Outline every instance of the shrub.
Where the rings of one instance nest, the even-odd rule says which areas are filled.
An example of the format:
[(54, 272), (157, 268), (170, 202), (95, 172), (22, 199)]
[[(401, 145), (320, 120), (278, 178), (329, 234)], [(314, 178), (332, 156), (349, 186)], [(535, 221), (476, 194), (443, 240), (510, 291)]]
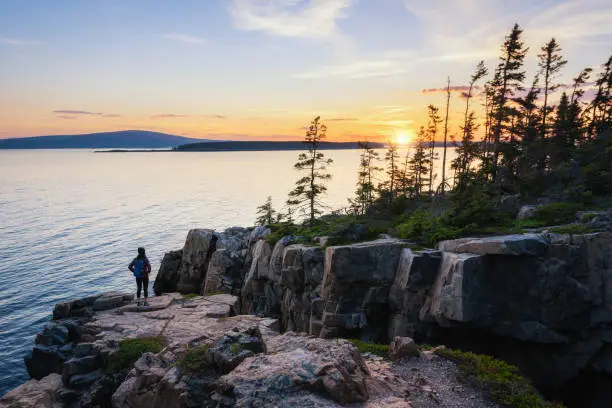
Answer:
[(121, 340), (119, 343), (119, 351), (109, 357), (106, 367), (108, 371), (118, 371), (132, 367), (133, 365), (145, 352), (158, 353), (165, 347), (165, 340), (161, 337), (143, 337), (145, 338), (127, 339)]
[(556, 225), (575, 221), (576, 213), (583, 208), (582, 204), (576, 203), (560, 202), (541, 206), (536, 209), (535, 219), (547, 225)]
[(358, 339), (349, 339), (350, 342), (357, 348), (360, 353), (369, 353), (384, 357), (388, 355), (389, 351), (389, 345), (381, 344), (369, 343), (362, 341)]
[(496, 402), (504, 407), (521, 408), (562, 408), (562, 405), (545, 401), (529, 381), (520, 374), (518, 368), (505, 362), (486, 355), (482, 355), (444, 348), (440, 348), (436, 353), (457, 363), (458, 367), (462, 373), (460, 379), (468, 382), (475, 387), (480, 388)]
[(586, 234), (598, 231), (597, 229), (581, 224), (573, 224), (571, 225), (562, 226), (551, 229), (551, 232), (558, 234)]
[(408, 219), (396, 226), (396, 229), (402, 238), (412, 240), (429, 247), (433, 247), (438, 241), (457, 238), (462, 233), (461, 229), (445, 224), (443, 217), (436, 217), (426, 210), (416, 210)]
[(205, 367), (209, 365), (207, 358), (207, 354), (209, 349), (211, 345), (205, 344), (189, 349), (184, 357), (178, 361), (177, 366), (183, 371), (189, 373), (194, 373), (200, 371)]

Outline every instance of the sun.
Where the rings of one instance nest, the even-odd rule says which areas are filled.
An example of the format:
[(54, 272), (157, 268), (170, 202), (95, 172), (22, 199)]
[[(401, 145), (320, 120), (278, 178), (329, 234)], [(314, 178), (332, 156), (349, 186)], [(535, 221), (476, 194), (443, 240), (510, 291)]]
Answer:
[(401, 145), (405, 145), (409, 144), (412, 140), (412, 136), (410, 132), (406, 130), (397, 130), (395, 136), (395, 141), (396, 143)]

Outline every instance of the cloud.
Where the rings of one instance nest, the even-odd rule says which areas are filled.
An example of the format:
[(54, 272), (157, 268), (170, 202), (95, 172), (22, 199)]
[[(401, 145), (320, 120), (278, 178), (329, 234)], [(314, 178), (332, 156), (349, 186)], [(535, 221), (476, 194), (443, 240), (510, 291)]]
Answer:
[(402, 63), (396, 60), (388, 59), (383, 59), (379, 60), (363, 60), (339, 65), (323, 67), (309, 72), (301, 73), (294, 75), (294, 78), (303, 79), (312, 79), (328, 77), (343, 77), (353, 79), (357, 79), (373, 77), (380, 77), (393, 76), (405, 73), (407, 70)]
[(274, 35), (286, 37), (325, 39), (341, 37), (340, 29), (337, 24), (338, 20), (345, 17), (347, 9), (353, 4), (355, 0), (231, 0), (229, 11), (237, 28), (249, 31), (261, 31)]
[(217, 119), (222, 120), (227, 119), (227, 116), (220, 114), (214, 114), (210, 115), (204, 115), (201, 117), (205, 118), (212, 119)]
[(208, 41), (204, 38), (198, 37), (187, 34), (175, 33), (170, 33), (162, 35), (163, 38), (174, 41), (190, 44), (202, 44)]
[(116, 114), (103, 114), (102, 117), (105, 118), (118, 118), (122, 117), (122, 115)]
[(64, 115), (58, 115), (55, 117), (62, 119), (69, 120), (73, 120), (78, 118), (74, 116)]
[(87, 116), (91, 115), (95, 116), (99, 116), (103, 115), (102, 113), (86, 111), (84, 110), (55, 110), (51, 113), (62, 115), (83, 115)]
[[(442, 87), (440, 88), (432, 88), (422, 89), (421, 92), (425, 94), (430, 93), (444, 93), (448, 92), (446, 87)], [(463, 93), (468, 91), (469, 90), (469, 86), (462, 85), (460, 86), (451, 86), (450, 89), (451, 92), (458, 92)], [(478, 90), (482, 88), (479, 86), (475, 86), (474, 85), (473, 90)]]
[(358, 121), (358, 119), (356, 118), (332, 118), (330, 119), (324, 119), (324, 121), (332, 122), (336, 122), (353, 121)]
[(5, 44), (15, 46), (26, 46), (42, 44), (38, 41), (36, 41), (20, 39), (7, 37), (0, 37), (0, 44)]
[(188, 115), (178, 114), (168, 113), (165, 113), (161, 114), (152, 115), (151, 118), (152, 119), (171, 118), (183, 118), (188, 117)]

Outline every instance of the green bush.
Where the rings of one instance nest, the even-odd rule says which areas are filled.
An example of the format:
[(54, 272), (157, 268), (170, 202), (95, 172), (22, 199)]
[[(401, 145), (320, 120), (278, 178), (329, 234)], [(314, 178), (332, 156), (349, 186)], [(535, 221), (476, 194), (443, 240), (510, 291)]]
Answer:
[(530, 382), (520, 374), (518, 368), (505, 362), (486, 355), (482, 355), (444, 348), (440, 348), (436, 353), (455, 362), (462, 373), (460, 379), (467, 382), (476, 387), (481, 389), (486, 393), (496, 402), (504, 407), (521, 408), (562, 408), (562, 404), (551, 403), (544, 400)]
[(573, 224), (571, 225), (562, 226), (551, 229), (551, 232), (558, 234), (586, 234), (598, 231), (597, 229), (581, 224)]
[(110, 356), (106, 366), (107, 370), (112, 372), (130, 368), (145, 352), (158, 353), (165, 347), (165, 340), (161, 337), (143, 337), (145, 338), (127, 339), (121, 340), (119, 343), (119, 351)]
[(389, 345), (381, 344), (369, 343), (362, 341), (358, 339), (349, 339), (350, 342), (357, 348), (360, 353), (369, 353), (384, 357), (388, 355), (389, 351)]
[(395, 227), (401, 238), (406, 239), (413, 240), (420, 244), (431, 247), (441, 240), (452, 239), (459, 237), (462, 233), (461, 229), (445, 224), (443, 217), (435, 217), (431, 212), (424, 210), (417, 210), (410, 215), (406, 220)]
[(535, 215), (535, 219), (549, 226), (554, 225), (562, 224), (575, 221), (576, 213), (582, 209), (583, 205), (578, 203), (560, 202), (558, 203), (553, 203), (537, 207)]
[(177, 366), (183, 371), (189, 373), (195, 373), (202, 370), (205, 367), (209, 365), (207, 358), (207, 354), (209, 349), (210, 349), (210, 345), (205, 344), (189, 349), (184, 357), (178, 361)]

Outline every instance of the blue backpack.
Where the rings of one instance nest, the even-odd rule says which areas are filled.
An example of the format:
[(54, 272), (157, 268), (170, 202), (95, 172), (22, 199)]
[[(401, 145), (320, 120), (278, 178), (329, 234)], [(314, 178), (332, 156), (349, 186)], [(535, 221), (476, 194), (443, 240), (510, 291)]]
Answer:
[(135, 258), (133, 262), (134, 270), (133, 274), (136, 278), (140, 278), (144, 277), (145, 273), (144, 272), (147, 262), (146, 258), (140, 259)]

